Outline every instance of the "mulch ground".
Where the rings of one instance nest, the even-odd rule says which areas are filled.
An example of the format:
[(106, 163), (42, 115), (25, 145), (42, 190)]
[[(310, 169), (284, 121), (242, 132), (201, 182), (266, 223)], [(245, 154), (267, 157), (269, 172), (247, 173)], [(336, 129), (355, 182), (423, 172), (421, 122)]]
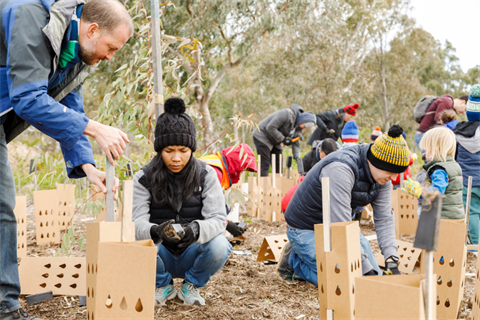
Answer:
[[(155, 319), (290, 319), (320, 319), (319, 313), (318, 290), (316, 286), (305, 282), (287, 283), (276, 278), (276, 264), (268, 264), (256, 261), (264, 236), (286, 234), (286, 224), (282, 222), (267, 222), (260, 220), (254, 219), (245, 234), (246, 240), (234, 246), (234, 250), (250, 250), (253, 255), (234, 255), (229, 258), (225, 266), (215, 275), (211, 279), (205, 288), (201, 288), (201, 294), (206, 300), (206, 306), (195, 306), (183, 305), (182, 301), (177, 298), (168, 302), (166, 306), (155, 310)], [(78, 307), (78, 297), (56, 296), (51, 300), (31, 306), (24, 305), (25, 309), (33, 315), (46, 320), (62, 319), (81, 320), (87, 320), (86, 307)], [(27, 217), (28, 252), (29, 256), (55, 256), (57, 245), (36, 246), (35, 241), (35, 231), (33, 211), (33, 205), (29, 204)], [(460, 319), (470, 319), (471, 309), (470, 299), (473, 295), (474, 285), (474, 277), (467, 277), (466, 281), (464, 297), (459, 313)], [(75, 235), (80, 236), (86, 233), (85, 223), (94, 220), (86, 215), (77, 215), (75, 219)], [(467, 259), (467, 273), (475, 273), (476, 257), (469, 253)], [(373, 225), (361, 226), (363, 234), (367, 236), (375, 233)], [(71, 256), (85, 256), (85, 252), (80, 252), (77, 247), (72, 249)], [(379, 250), (376, 241), (370, 241), (375, 255)], [(413, 237), (402, 237), (402, 240), (413, 242)], [(175, 284), (179, 288), (182, 279), (176, 279)], [(24, 302), (23, 296), (20, 302)]]

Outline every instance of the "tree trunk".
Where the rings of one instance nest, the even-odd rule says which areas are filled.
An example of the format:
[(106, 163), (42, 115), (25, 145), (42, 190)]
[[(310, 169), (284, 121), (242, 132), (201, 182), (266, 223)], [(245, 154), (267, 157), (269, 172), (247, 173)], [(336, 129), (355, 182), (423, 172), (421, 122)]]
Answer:
[(212, 143), (214, 139), (213, 132), (213, 122), (210, 113), (208, 103), (208, 101), (204, 101), (204, 99), (201, 99), (203, 100), (199, 102), (199, 109), (202, 114), (202, 123), (203, 141), (202, 146), (203, 148), (207, 146), (208, 144)]

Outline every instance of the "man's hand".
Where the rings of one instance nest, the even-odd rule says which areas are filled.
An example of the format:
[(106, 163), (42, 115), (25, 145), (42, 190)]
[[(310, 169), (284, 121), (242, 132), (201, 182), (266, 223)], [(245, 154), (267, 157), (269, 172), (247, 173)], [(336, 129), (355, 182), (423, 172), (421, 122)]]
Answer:
[(125, 142), (129, 143), (130, 142), (127, 135), (122, 131), (118, 129), (90, 120), (84, 132), (84, 134), (88, 135), (94, 138), (100, 146), (105, 153), (111, 164), (114, 165), (114, 159), (118, 160), (123, 153), (123, 149), (126, 147)]
[[(99, 187), (101, 191), (105, 194), (107, 193), (106, 184), (106, 173), (95, 168), (92, 164), (89, 163), (81, 165), (81, 167), (87, 176), (88, 180), (93, 184)], [(118, 196), (118, 192), (119, 180), (120, 179), (116, 178), (115, 179), (112, 191), (114, 192), (114, 200), (117, 200)]]

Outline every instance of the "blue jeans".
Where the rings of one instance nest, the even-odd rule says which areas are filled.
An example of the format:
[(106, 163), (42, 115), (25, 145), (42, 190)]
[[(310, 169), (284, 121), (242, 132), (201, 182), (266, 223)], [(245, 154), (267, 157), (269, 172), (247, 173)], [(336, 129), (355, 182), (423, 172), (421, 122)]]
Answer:
[(8, 153), (3, 125), (0, 125), (0, 312), (10, 312), (21, 308), (18, 299), (20, 292), (20, 285), (18, 269), (17, 252), (17, 222), (13, 210), (15, 206), (15, 198), (16, 192), (14, 178), (10, 163), (8, 159)]
[(213, 275), (219, 271), (223, 267), (231, 252), (232, 247), (223, 234), (221, 234), (204, 244), (199, 244), (195, 243), (191, 245), (180, 255), (176, 256), (170, 252), (167, 248), (162, 245), (158, 245), (157, 267), (156, 276), (156, 287), (162, 287), (166, 286), (171, 282), (172, 278), (181, 278), (197, 287), (204, 287)]
[(420, 133), (417, 132), (419, 131), (417, 131), (414, 136), (414, 139), (416, 144), (418, 148), (421, 152), (423, 155), (424, 153), (424, 149), (423, 151), (420, 147), (420, 142), (423, 137), (425, 133), (424, 132)]
[[(317, 286), (318, 286), (318, 281), (316, 259), (315, 235), (313, 230), (305, 230), (288, 228), (287, 235), (293, 250), (292, 251), (289, 258), (289, 266), (293, 269), (295, 273), (303, 279)], [(371, 251), (368, 241), (360, 233), (360, 238), (361, 246), (366, 254), (369, 261), (376, 271), (381, 275), (380, 270)]]

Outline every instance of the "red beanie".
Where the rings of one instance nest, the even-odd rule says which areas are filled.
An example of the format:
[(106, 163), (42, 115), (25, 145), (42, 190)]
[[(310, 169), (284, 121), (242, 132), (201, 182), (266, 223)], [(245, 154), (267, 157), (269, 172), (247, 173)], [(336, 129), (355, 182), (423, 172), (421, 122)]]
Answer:
[(360, 106), (358, 105), (360, 104), (356, 103), (352, 105), (348, 105), (343, 108), (344, 112), (349, 114), (353, 116), (356, 116), (356, 109)]

